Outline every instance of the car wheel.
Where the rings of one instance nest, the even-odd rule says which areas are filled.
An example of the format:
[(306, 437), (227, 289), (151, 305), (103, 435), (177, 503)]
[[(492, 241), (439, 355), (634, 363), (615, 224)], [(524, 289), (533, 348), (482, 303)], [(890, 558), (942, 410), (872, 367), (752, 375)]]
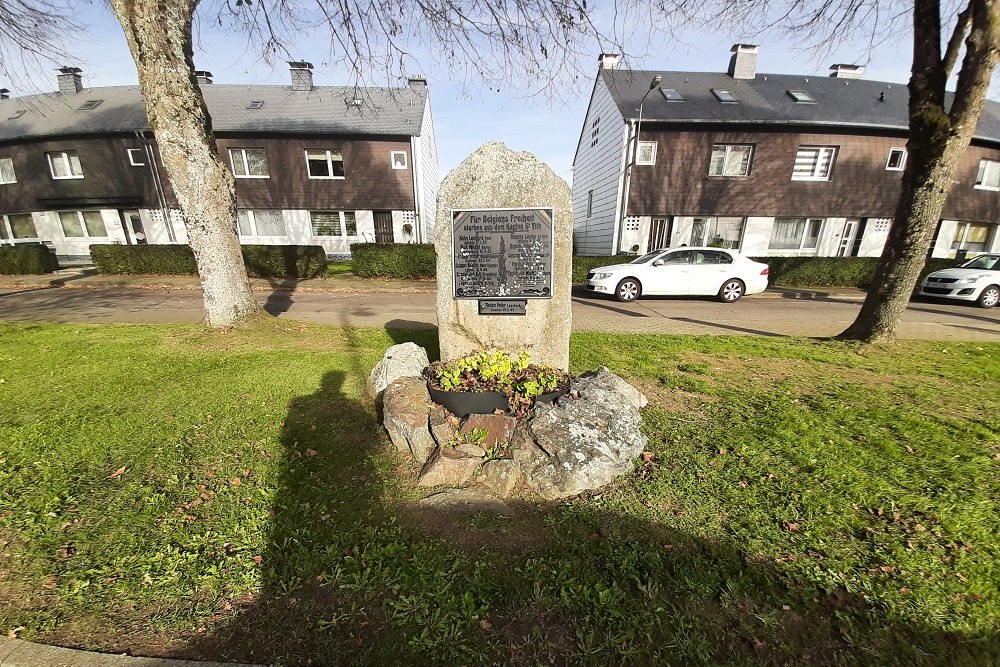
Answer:
[(640, 295), (641, 289), (640, 285), (637, 280), (630, 278), (621, 281), (617, 286), (615, 294), (618, 301), (627, 302), (635, 300)]
[(745, 291), (745, 284), (740, 280), (735, 278), (726, 281), (722, 286), (718, 294), (718, 298), (725, 303), (733, 303), (739, 300), (743, 295)]
[(984, 308), (991, 308), (997, 305), (1000, 300), (1000, 286), (994, 285), (990, 285), (984, 288), (977, 300), (977, 306)]

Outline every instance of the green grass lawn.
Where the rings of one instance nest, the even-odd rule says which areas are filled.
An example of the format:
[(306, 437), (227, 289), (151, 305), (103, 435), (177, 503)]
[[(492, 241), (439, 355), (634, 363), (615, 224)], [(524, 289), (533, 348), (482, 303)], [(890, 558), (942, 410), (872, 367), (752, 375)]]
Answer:
[(434, 345), (434, 332), (361, 331), (264, 319), (225, 335), (190, 326), (83, 326), (0, 324), (0, 630), (32, 640), (118, 652), (292, 665), (564, 664), (569, 665), (1000, 665), (1000, 345), (910, 342), (881, 347), (782, 339), (574, 335), (570, 357), (575, 371), (606, 365), (639, 386), (651, 400), (643, 416), (654, 458), (615, 485), (589, 497), (558, 503), (519, 502), (515, 519), (442, 520), (413, 512), (412, 468), (392, 451), (362, 390), (369, 370), (395, 340)]
[(328, 261), (327, 266), (327, 275), (334, 276), (350, 273), (353, 269), (353, 262), (349, 260), (345, 261)]

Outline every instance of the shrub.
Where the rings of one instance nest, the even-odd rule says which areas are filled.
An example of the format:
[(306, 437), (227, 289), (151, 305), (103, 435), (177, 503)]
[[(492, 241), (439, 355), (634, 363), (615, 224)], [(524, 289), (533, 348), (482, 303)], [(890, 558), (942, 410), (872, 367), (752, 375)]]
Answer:
[(324, 248), (316, 245), (243, 245), (242, 252), (247, 271), (250, 276), (268, 278), (272, 277), (298, 279), (321, 277), (326, 275), (327, 267)]
[[(90, 249), (91, 257), (99, 273), (122, 275), (197, 275), (197, 267), (190, 245), (92, 245)], [(257, 245), (246, 245), (241, 248), (248, 275), (256, 277), (303, 278), (322, 276), (326, 273), (325, 252), (321, 246)]]
[(51, 273), (59, 268), (58, 262), (52, 249), (42, 244), (26, 244), (7, 247), (0, 247), (0, 274), (18, 275)]
[[(761, 257), (754, 260), (769, 264), (769, 285), (780, 287), (852, 287), (864, 289), (870, 285), (878, 259), (873, 257)], [(957, 265), (958, 261), (951, 259), (929, 259), (920, 273), (921, 278), (930, 272)]]
[(353, 261), (353, 273), (360, 277), (378, 277), (404, 279), (425, 278), (434, 278), (436, 274), (436, 255), (432, 244), (393, 244), (357, 243), (351, 245)]
[(90, 246), (90, 254), (98, 273), (117, 275), (197, 275), (197, 269), (191, 248), (186, 245), (114, 245), (96, 244)]
[(613, 256), (574, 256), (572, 264), (572, 283), (582, 283), (586, 278), (587, 273), (591, 270), (597, 267), (626, 263), (636, 259), (637, 255), (617, 255)]

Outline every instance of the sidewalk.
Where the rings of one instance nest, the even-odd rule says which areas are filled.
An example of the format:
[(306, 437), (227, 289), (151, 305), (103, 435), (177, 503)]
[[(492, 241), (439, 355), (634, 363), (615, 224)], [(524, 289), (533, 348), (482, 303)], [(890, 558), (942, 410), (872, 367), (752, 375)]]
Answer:
[[(96, 274), (93, 269), (71, 268), (44, 275), (0, 275), (0, 289), (11, 289), (53, 287), (92, 288), (125, 288), (171, 290), (200, 290), (200, 283), (196, 276), (106, 275)], [(311, 292), (382, 293), (435, 293), (437, 288), (436, 280), (401, 280), (377, 278), (359, 278), (349, 273), (321, 278), (299, 280), (250, 278), (251, 288), (257, 292), (272, 292), (277, 290)], [(769, 287), (766, 292), (755, 297), (807, 300), (817, 300), (835, 298), (863, 300), (866, 294), (863, 290), (852, 288), (795, 288)], [(579, 284), (574, 284), (574, 293), (581, 289)]]
[(256, 667), (229, 663), (201, 662), (155, 658), (146, 658), (84, 651), (45, 645), (19, 640), (0, 637), (0, 667)]

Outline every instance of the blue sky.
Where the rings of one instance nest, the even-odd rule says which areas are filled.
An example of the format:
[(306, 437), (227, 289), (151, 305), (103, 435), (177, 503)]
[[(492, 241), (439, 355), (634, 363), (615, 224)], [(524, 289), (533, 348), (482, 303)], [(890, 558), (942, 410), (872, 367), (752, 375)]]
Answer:
[[(593, 53), (580, 57), (578, 73), (567, 76), (560, 93), (555, 96), (563, 101), (550, 106), (543, 98), (520, 99), (517, 83), (499, 91), (466, 86), (461, 75), (424, 60), (426, 71), (414, 72), (428, 77), (439, 150), (440, 174), (442, 178), (484, 142), (498, 139), (514, 150), (529, 150), (566, 180), (572, 183), (572, 160), (596, 71), (600, 45), (594, 44)], [(698, 71), (726, 71), (733, 42), (760, 43), (758, 72), (827, 76), (831, 63), (856, 63), (866, 65), (865, 78), (903, 83), (909, 78), (910, 36), (901, 33), (897, 42), (883, 44), (868, 57), (864, 48), (844, 43), (820, 57), (804, 53), (774, 38), (757, 38), (721, 31), (715, 33), (688, 31), (681, 40), (664, 38), (652, 44), (651, 55), (630, 60), (631, 68)], [(103, 3), (87, 4), (76, 18), (90, 26), (91, 40), (76, 41), (68, 49), (78, 60), (66, 63), (84, 69), (84, 86), (127, 85), (138, 82), (133, 63), (119, 25)], [(271, 68), (249, 55), (244, 37), (215, 33), (204, 24), (198, 32), (195, 57), (196, 67), (213, 72), (215, 83), (287, 84), (290, 78), (284, 61)], [(323, 63), (329, 51), (325, 33), (297, 44), (295, 58), (314, 62), (316, 85), (347, 85), (347, 74)], [(55, 89), (55, 71), (36, 76), (34, 86), (43, 90)]]

